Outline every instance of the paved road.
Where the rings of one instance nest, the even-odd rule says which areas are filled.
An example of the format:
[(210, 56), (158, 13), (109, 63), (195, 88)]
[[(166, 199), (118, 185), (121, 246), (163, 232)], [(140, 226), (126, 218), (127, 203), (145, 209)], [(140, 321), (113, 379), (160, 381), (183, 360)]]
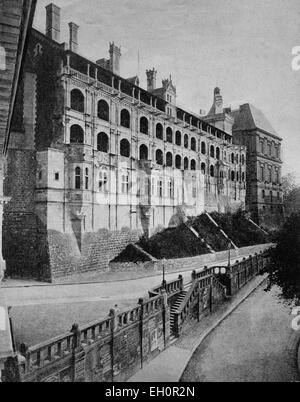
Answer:
[(292, 316), (290, 314), (290, 308), (283, 305), (278, 298), (278, 290), (274, 289), (270, 292), (265, 292), (263, 284), (223, 322), (197, 349), (183, 375), (182, 381), (195, 382), (278, 382), (300, 381), (295, 360), (297, 341), (299, 334), (292, 330), (291, 325)]
[[(24, 286), (18, 287), (2, 287), (0, 290), (6, 299), (8, 306), (29, 306), (47, 304), (56, 304), (82, 302), (110, 301), (136, 299), (147, 296), (148, 290), (158, 285), (162, 279), (162, 273), (158, 272), (156, 276), (112, 282), (79, 284), (57, 285), (45, 285), (28, 287)], [(185, 272), (174, 272), (166, 275), (167, 282), (178, 278), (179, 273), (183, 274), (183, 279), (185, 284), (191, 281), (191, 272), (189, 270)], [(206, 265), (210, 266), (217, 265), (227, 265), (228, 259), (216, 262)], [(230, 260), (233, 263), (238, 260), (249, 256), (244, 254), (240, 257), (235, 257)]]

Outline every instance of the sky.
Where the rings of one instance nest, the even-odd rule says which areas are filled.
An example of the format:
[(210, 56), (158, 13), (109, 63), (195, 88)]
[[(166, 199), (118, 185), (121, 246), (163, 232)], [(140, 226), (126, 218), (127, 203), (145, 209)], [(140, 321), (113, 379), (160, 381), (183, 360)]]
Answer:
[[(79, 53), (93, 61), (108, 56), (109, 42), (113, 41), (122, 48), (121, 75), (126, 78), (139, 74), (141, 87), (146, 88), (146, 69), (154, 67), (158, 70), (158, 84), (171, 74), (177, 89), (177, 103), (188, 110), (198, 113), (201, 108), (209, 112), (212, 102), (215, 85), (220, 86), (225, 106), (236, 106), (243, 103), (251, 103), (262, 110), (276, 131), (283, 139), (283, 173), (296, 172), (298, 184), (300, 181), (300, 71), (292, 70), (292, 49), (300, 44), (300, 0), (84, 0), (53, 0), (55, 4), (61, 8), (61, 41), (68, 42), (68, 23), (72, 21), (79, 25)], [(34, 23), (34, 27), (43, 32), (45, 31), (45, 7), (51, 0), (38, 0)]]

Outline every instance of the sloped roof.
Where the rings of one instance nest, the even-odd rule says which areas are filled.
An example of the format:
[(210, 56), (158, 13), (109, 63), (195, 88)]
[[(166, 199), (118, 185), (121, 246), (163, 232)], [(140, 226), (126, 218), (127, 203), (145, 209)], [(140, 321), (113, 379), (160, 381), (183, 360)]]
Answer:
[(232, 114), (235, 119), (234, 130), (246, 130), (259, 129), (278, 137), (278, 134), (273, 127), (261, 110), (250, 104), (243, 104), (238, 111), (233, 111)]

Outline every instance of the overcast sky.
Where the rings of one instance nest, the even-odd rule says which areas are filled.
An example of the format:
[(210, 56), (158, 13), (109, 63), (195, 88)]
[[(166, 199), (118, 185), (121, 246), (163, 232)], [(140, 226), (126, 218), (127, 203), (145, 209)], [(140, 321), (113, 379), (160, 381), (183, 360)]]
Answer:
[[(200, 108), (208, 111), (212, 102), (213, 90), (216, 85), (220, 86), (225, 105), (250, 102), (263, 111), (277, 132), (283, 139), (284, 172), (297, 171), (300, 184), (300, 71), (296, 72), (291, 69), (292, 48), (300, 45), (300, 0), (84, 0), (55, 0), (54, 3), (62, 8), (62, 41), (68, 41), (68, 22), (73, 21), (80, 25), (79, 38), (79, 53), (95, 61), (100, 58), (108, 56), (108, 43), (113, 41), (122, 48), (121, 76), (126, 78), (138, 74), (138, 50), (140, 54), (140, 78), (142, 87), (146, 87), (145, 69), (155, 67), (158, 71), (158, 82), (171, 74), (177, 88), (178, 104), (197, 113)], [(47, 0), (38, 0), (34, 26), (44, 32), (45, 28), (45, 6), (51, 1)]]

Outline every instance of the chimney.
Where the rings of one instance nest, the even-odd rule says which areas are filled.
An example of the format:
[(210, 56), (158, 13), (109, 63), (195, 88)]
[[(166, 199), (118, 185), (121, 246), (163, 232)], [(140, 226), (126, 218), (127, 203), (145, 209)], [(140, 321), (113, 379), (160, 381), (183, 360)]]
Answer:
[(146, 70), (147, 80), (147, 91), (150, 92), (151, 92), (156, 89), (156, 80), (157, 72), (154, 68), (151, 70)]
[(61, 9), (57, 6), (52, 3), (47, 6), (46, 7), (46, 36), (58, 42), (60, 42), (60, 17)]
[(216, 87), (214, 90), (214, 100), (215, 114), (218, 114), (223, 113), (223, 99), (221, 93), (220, 88)]
[(119, 75), (120, 75), (120, 66), (121, 52), (121, 48), (116, 46), (113, 41), (111, 44), (110, 42), (110, 47), (109, 51), (110, 55), (110, 69), (114, 74)]
[(79, 26), (73, 22), (70, 22), (69, 25), (70, 34), (69, 41), (69, 50), (70, 50), (75, 53), (77, 53), (78, 49), (78, 32)]

